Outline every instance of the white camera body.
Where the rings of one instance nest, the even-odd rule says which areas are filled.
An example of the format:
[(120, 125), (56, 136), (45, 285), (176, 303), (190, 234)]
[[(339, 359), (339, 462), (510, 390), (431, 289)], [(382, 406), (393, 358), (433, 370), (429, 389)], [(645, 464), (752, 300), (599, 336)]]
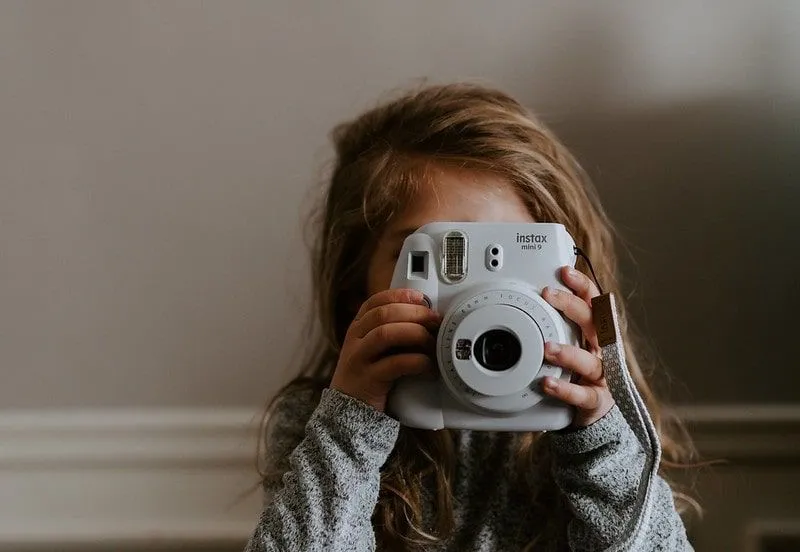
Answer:
[(561, 368), (544, 362), (544, 342), (580, 345), (580, 330), (540, 297), (542, 289), (547, 286), (568, 291), (558, 278), (560, 266), (575, 267), (576, 251), (574, 241), (563, 225), (547, 223), (473, 223), (436, 222), (425, 225), (406, 238), (394, 271), (391, 287), (414, 289), (424, 293), (434, 310), (443, 314), (443, 320), (437, 336), (436, 359), (440, 377), (411, 376), (398, 379), (388, 399), (388, 411), (406, 426), (432, 430), (447, 428), (495, 431), (540, 431), (561, 429), (572, 423), (574, 411), (569, 405), (545, 395), (540, 391), (541, 379), (549, 375), (569, 382), (572, 374)]

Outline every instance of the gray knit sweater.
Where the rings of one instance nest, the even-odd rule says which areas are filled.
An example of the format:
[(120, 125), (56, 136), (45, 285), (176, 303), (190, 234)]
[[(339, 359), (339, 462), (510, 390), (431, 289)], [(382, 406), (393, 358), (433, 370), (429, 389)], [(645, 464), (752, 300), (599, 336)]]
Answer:
[[(395, 419), (335, 390), (326, 389), (316, 405), (311, 392), (292, 392), (280, 400), (267, 436), (267, 465), (284, 473), (282, 481), (266, 487), (265, 507), (245, 552), (290, 551), (363, 552), (377, 550), (371, 519), (378, 497), (381, 469), (396, 442), (400, 425)], [(566, 529), (566, 542), (572, 551), (601, 551), (619, 536), (630, 515), (644, 459), (638, 442), (615, 406), (605, 417), (588, 427), (571, 432), (546, 434), (546, 445), (551, 447), (553, 461), (552, 476), (570, 507), (570, 520)], [(456, 531), (439, 551), (518, 551), (541, 531), (544, 521), (541, 516), (534, 516), (510, 481), (510, 452), (514, 434), (460, 431), (458, 441), (458, 457), (453, 486)], [(646, 547), (641, 551), (691, 551), (682, 522), (675, 510), (670, 489), (660, 478), (655, 489), (657, 504)]]

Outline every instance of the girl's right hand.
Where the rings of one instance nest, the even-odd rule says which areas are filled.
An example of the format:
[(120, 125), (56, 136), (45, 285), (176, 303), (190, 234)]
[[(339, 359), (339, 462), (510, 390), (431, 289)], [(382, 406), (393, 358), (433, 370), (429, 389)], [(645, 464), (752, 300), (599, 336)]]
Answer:
[(330, 387), (357, 399), (381, 411), (385, 410), (387, 396), (395, 380), (404, 375), (417, 375), (434, 371), (435, 364), (431, 356), (434, 352), (436, 342), (435, 333), (441, 322), (440, 316), (428, 307), (421, 292), (407, 289), (391, 289), (377, 293), (364, 302), (347, 331)]

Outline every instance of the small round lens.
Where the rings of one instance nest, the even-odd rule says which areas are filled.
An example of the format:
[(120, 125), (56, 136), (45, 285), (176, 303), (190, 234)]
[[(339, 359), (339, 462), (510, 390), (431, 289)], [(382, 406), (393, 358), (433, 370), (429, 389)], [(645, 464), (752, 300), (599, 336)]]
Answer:
[(486, 332), (477, 339), (474, 347), (475, 357), (479, 364), (485, 368), (492, 371), (503, 371), (512, 367), (518, 362), (521, 357), (521, 344), (514, 334), (506, 330), (498, 329), (494, 329)]

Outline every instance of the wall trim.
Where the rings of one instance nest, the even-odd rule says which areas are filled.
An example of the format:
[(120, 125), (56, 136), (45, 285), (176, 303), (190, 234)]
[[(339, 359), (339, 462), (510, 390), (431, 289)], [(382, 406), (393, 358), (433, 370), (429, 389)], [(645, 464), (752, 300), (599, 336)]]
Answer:
[(104, 409), (77, 411), (0, 412), (0, 551), (99, 548), (106, 551), (127, 548), (142, 550), (147, 546), (189, 546), (204, 543), (230, 549), (245, 542), (256, 522), (261, 503), (255, 460), (260, 413), (258, 408), (223, 408), (215, 409)]
[(0, 411), (0, 469), (18, 462), (28, 466), (103, 465), (173, 463), (185, 466), (254, 464), (255, 446), (260, 413), (255, 409), (221, 408), (217, 409), (157, 409), (139, 410), (105, 409), (74, 411), (40, 411), (36, 412)]
[(744, 543), (743, 552), (763, 552), (765, 541), (771, 538), (790, 539), (800, 542), (800, 520), (796, 519), (771, 519), (767, 520), (760, 519), (749, 522), (745, 528), (744, 535)]
[[(107, 544), (109, 548), (156, 542), (188, 545), (203, 542), (243, 544), (254, 527), (262, 501), (259, 490), (247, 494), (258, 482), (254, 464), (260, 412), (258, 408), (206, 409), (102, 409), (78, 411), (0, 411), (0, 550), (25, 549), (46, 550), (54, 546)], [(677, 409), (692, 432), (702, 455), (738, 462), (779, 462), (800, 460), (800, 404), (794, 405), (735, 405), (685, 407)]]
[(731, 465), (754, 465), (795, 463), (800, 462), (800, 403), (794, 404), (766, 405), (752, 404), (730, 405), (707, 405), (677, 408), (677, 412), (689, 430), (702, 457), (708, 460), (718, 459), (727, 461)]

